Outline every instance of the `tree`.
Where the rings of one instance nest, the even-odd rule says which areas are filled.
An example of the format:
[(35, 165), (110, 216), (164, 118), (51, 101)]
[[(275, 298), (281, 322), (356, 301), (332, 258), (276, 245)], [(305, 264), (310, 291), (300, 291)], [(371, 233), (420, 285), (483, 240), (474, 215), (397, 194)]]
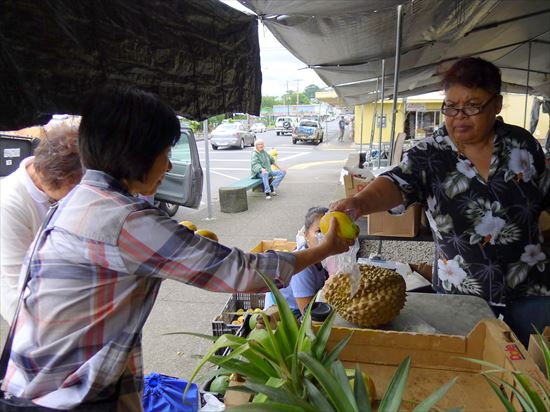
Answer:
[[(286, 99), (288, 105), (295, 105), (296, 103), (296, 92), (292, 91), (288, 91), (285, 95)], [(299, 104), (310, 104), (310, 100), (309, 97), (302, 93), (299, 93), (298, 100)]]
[(315, 97), (315, 93), (320, 90), (320, 87), (314, 84), (311, 84), (304, 88), (303, 93), (305, 95), (310, 99), (314, 99)]
[(275, 105), (279, 105), (284, 103), (283, 102), (279, 97), (273, 96), (262, 96), (261, 109), (267, 108), (271, 108)]

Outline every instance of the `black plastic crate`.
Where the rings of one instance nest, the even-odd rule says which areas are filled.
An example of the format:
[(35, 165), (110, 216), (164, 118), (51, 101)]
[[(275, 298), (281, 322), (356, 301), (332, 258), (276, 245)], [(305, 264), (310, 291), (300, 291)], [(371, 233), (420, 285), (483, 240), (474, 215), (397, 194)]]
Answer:
[(246, 310), (252, 308), (259, 308), (263, 309), (265, 300), (265, 293), (236, 293), (229, 298), (221, 313), (215, 317), (212, 323), (212, 332), (213, 336), (220, 336), (224, 334), (236, 334), (243, 325), (232, 325), (231, 322), (237, 319), (239, 316), (232, 313), (240, 309)]

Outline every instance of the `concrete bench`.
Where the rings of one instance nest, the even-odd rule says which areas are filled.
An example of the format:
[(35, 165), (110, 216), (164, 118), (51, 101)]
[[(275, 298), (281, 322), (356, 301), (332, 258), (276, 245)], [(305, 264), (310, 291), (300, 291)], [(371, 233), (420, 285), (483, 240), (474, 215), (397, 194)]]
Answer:
[(227, 186), (219, 188), (219, 198), (221, 211), (227, 213), (235, 213), (248, 210), (247, 197), (247, 191), (251, 189), (260, 189), (257, 191), (263, 191), (263, 184), (261, 178), (256, 178), (248, 177), (234, 182)]

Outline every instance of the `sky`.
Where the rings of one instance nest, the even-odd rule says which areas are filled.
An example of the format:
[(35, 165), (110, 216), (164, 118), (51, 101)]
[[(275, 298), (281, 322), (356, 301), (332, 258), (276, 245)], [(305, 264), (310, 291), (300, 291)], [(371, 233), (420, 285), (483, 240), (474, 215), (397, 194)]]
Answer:
[[(305, 68), (306, 65), (293, 56), (287, 49), (283, 47), (266, 27), (259, 23), (258, 31), (260, 48), (261, 65), (263, 81), (262, 82), (262, 95), (276, 96), (280, 96), (285, 93), (288, 80), (288, 90), (294, 91), (298, 88), (299, 91), (303, 91), (304, 87), (314, 83), (321, 88), (327, 87), (325, 83), (321, 80), (313, 70)], [(241, 11), (250, 11), (243, 6), (236, 0), (219, 0), (224, 3)]]

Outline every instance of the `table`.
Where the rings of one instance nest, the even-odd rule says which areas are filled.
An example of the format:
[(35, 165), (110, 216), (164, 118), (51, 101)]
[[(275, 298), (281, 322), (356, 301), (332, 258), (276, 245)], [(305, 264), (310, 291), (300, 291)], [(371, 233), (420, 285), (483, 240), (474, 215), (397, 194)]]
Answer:
[(356, 224), (359, 226), (360, 230), (359, 241), (368, 240), (379, 240), (377, 255), (381, 257), (382, 253), (382, 242), (387, 240), (400, 241), (414, 241), (433, 242), (433, 236), (431, 231), (429, 227), (421, 227), (419, 232), (417, 236), (413, 237), (384, 236), (374, 235), (368, 235), (368, 218), (365, 216), (361, 216), (356, 220)]
[[(482, 318), (496, 318), (487, 302), (483, 299), (475, 296), (420, 293), (408, 292), (405, 306), (393, 321), (378, 329), (422, 333), (466, 336)], [(340, 315), (336, 314), (333, 327), (359, 328), (360, 327), (343, 319)]]

